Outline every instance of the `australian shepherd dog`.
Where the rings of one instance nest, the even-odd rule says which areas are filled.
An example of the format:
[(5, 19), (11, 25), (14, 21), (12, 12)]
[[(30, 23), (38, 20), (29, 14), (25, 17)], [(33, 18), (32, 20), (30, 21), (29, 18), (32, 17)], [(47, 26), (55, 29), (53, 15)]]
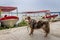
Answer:
[(32, 35), (34, 31), (34, 29), (41, 29), (42, 28), (45, 32), (45, 36), (46, 38), (50, 31), (49, 24), (49, 22), (47, 21), (40, 21), (36, 22), (36, 20), (32, 19), (30, 19), (32, 18), (28, 16), (28, 17), (24, 19), (28, 20), (29, 27), (31, 28), (30, 34), (28, 35)]

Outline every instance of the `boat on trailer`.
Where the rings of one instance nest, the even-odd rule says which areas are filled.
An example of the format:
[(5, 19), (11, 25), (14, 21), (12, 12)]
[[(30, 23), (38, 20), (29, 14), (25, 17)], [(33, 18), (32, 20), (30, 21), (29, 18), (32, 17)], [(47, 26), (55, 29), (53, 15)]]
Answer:
[[(0, 18), (1, 24), (2, 25), (3, 23), (3, 25), (8, 27), (12, 27), (16, 24), (19, 19), (19, 17), (17, 16), (11, 16), (5, 15), (5, 16)], [(1, 16), (1, 12), (9, 12), (14, 10), (18, 8), (16, 7), (10, 7), (4, 6), (0, 6), (0, 14)]]

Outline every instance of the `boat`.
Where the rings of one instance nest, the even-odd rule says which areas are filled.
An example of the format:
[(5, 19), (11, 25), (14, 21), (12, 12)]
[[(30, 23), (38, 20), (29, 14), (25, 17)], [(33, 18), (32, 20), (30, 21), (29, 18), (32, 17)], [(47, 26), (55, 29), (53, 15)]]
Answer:
[[(16, 24), (19, 19), (19, 17), (17, 16), (11, 16), (5, 15), (4, 17), (0, 17), (1, 26), (2, 25), (9, 27), (12, 27)], [(12, 7), (4, 6), (0, 6), (0, 15), (3, 14), (1, 12), (9, 12), (14, 10), (18, 8), (16, 7)]]
[(17, 16), (6, 16), (8, 17), (4, 17), (0, 19), (3, 25), (7, 26), (8, 27), (13, 27), (19, 19)]

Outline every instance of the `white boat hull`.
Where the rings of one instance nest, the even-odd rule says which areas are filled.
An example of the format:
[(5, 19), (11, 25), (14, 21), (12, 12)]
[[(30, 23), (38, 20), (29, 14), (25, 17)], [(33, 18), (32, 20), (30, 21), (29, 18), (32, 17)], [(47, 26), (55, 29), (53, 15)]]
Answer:
[(3, 24), (7, 26), (8, 27), (13, 27), (16, 23), (18, 20), (19, 19), (9, 19), (7, 20), (2, 20)]

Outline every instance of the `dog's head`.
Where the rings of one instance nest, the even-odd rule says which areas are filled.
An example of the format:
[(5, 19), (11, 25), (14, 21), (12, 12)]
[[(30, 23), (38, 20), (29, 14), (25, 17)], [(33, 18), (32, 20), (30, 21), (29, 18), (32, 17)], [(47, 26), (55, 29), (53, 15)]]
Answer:
[(32, 17), (28, 16), (26, 18), (25, 16), (25, 21), (28, 22), (32, 19), (30, 18)]

